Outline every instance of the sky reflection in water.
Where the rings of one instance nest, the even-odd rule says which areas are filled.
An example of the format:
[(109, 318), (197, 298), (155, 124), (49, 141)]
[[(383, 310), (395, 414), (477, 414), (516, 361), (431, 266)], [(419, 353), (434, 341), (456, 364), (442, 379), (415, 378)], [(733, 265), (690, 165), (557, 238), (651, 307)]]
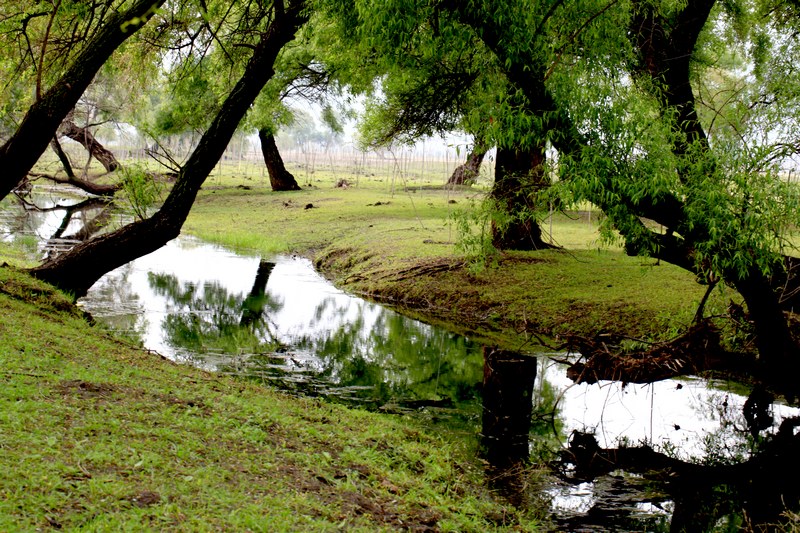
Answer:
[[(430, 418), (458, 419), (476, 435), (480, 428), (483, 363), (482, 347), (468, 339), (419, 322), (339, 291), (317, 274), (307, 260), (288, 257), (269, 258), (273, 265), (183, 236), (158, 251), (105, 275), (80, 303), (99, 320), (142, 341), (144, 346), (176, 361), (189, 363), (211, 370), (248, 374), (285, 389), (396, 412), (410, 412)], [(622, 441), (631, 445), (648, 444), (686, 459), (732, 456), (747, 452), (741, 411), (745, 398), (701, 379), (668, 380), (650, 385), (572, 385), (561, 366), (541, 353), (534, 390), (534, 432), (554, 445), (565, 442), (573, 430), (593, 431), (602, 447), (616, 447)], [(565, 517), (601, 507), (613, 507), (656, 524), (671, 511), (670, 503), (657, 494), (644, 501), (635, 494), (639, 490), (635, 476), (627, 476), (623, 484), (612, 479), (577, 485), (553, 484), (543, 490), (554, 511)], [(17, 206), (9, 209), (7, 200), (0, 216), (5, 241), (33, 234), (43, 242), (57, 233), (64, 219), (64, 211), (22, 213)], [(797, 416), (798, 410), (775, 404), (776, 425), (785, 416)], [(92, 214), (78, 214), (64, 235), (77, 230)], [(45, 199), (45, 206), (70, 203), (56, 192)], [(253, 286), (258, 272), (269, 270), (265, 289)], [(548, 414), (555, 414), (555, 424), (546, 423)], [(604, 502), (611, 494), (618, 501)]]

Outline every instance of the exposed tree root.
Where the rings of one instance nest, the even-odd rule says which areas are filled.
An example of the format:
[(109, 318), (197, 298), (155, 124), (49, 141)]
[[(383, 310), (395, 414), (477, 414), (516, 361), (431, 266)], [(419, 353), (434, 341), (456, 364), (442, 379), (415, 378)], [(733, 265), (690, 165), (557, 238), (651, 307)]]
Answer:
[(628, 353), (623, 353), (618, 344), (619, 339), (612, 336), (598, 336), (593, 339), (575, 336), (568, 338), (566, 345), (570, 352), (581, 354), (583, 362), (575, 362), (567, 370), (567, 376), (576, 383), (595, 383), (601, 380), (620, 381), (626, 383), (649, 383), (683, 375), (688, 375), (710, 370), (731, 370), (739, 368), (738, 358), (720, 348), (720, 333), (709, 321), (701, 321), (673, 340), (661, 343), (655, 343), (647, 350)]

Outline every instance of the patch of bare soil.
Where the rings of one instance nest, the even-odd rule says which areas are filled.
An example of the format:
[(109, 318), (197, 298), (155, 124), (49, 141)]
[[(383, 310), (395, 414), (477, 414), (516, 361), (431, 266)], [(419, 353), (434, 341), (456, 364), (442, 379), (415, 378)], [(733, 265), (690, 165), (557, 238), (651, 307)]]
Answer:
[(78, 396), (84, 398), (95, 398), (99, 397), (104, 398), (117, 391), (117, 388), (113, 385), (105, 383), (97, 383), (80, 380), (65, 380), (58, 383), (57, 390), (64, 396)]
[(155, 505), (161, 502), (161, 497), (158, 493), (151, 491), (146, 490), (130, 497), (129, 500), (135, 507), (143, 508)]
[[(348, 517), (359, 516), (367, 516), (370, 521), (404, 531), (421, 532), (432, 532), (441, 531), (437, 524), (441, 518), (440, 514), (428, 508), (420, 507), (409, 509), (398, 506), (396, 500), (386, 498), (370, 487), (363, 488), (361, 492), (339, 488), (337, 481), (351, 475), (363, 480), (371, 475), (363, 465), (355, 465), (346, 471), (334, 472), (330, 476), (316, 475), (292, 465), (284, 465), (278, 469), (281, 474), (295, 479), (294, 485), (300, 490), (313, 495), (327, 507), (338, 507), (341, 511), (340, 519), (345, 521)], [(382, 484), (390, 494), (399, 493), (401, 489), (385, 480)]]

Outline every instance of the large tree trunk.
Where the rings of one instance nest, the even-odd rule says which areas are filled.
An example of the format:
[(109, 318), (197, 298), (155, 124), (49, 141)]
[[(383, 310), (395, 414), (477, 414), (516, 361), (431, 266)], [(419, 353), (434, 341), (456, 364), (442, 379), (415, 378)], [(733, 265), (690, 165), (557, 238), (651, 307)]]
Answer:
[(762, 365), (763, 375), (757, 376), (772, 384), (779, 393), (786, 395), (790, 401), (800, 398), (800, 387), (797, 382), (800, 377), (800, 360), (798, 356), (798, 345), (790, 330), (788, 321), (781, 307), (778, 296), (770, 285), (769, 281), (759, 273), (753, 273), (733, 285), (744, 299), (748, 310), (748, 315), (755, 329), (755, 340)]
[(269, 175), (271, 186), (273, 191), (291, 191), (302, 190), (295, 178), (286, 168), (276, 144), (274, 135), (267, 129), (261, 128), (258, 133), (262, 152), (265, 164)]
[(161, 208), (150, 218), (129, 224), (111, 233), (100, 236), (84, 243), (66, 253), (31, 270), (34, 276), (55, 285), (77, 297), (83, 295), (105, 273), (156, 250), (178, 235), (201, 186), (219, 160), (242, 119), (261, 90), (274, 73), (274, 62), (281, 48), (294, 38), (294, 34), (306, 20), (304, 0), (293, 0), (263, 34), (235, 87), (228, 96), (206, 132), (182, 169), (175, 184)]
[(542, 240), (542, 232), (533, 214), (533, 196), (547, 185), (544, 169), (545, 156), (544, 146), (531, 150), (517, 150), (498, 147), (495, 172), (495, 181), (490, 195), (495, 201), (503, 219), (502, 223), (492, 223), (492, 243), (495, 248), (503, 250), (530, 250), (543, 249), (553, 247)]
[(4, 169), (0, 182), (0, 200), (4, 197), (22, 181), (44, 152), (63, 120), (74, 107), (98, 71), (118, 47), (149, 20), (164, 0), (137, 0), (128, 10), (112, 15), (87, 43), (58, 81), (31, 106), (14, 134), (0, 149), (0, 168)]
[(479, 174), (480, 167), (488, 150), (483, 143), (476, 142), (473, 146), (465, 162), (457, 167), (453, 172), (447, 182), (448, 185), (470, 185), (475, 183)]
[(97, 161), (101, 163), (107, 172), (112, 172), (118, 169), (120, 165), (113, 153), (108, 150), (98, 141), (87, 127), (79, 127), (73, 121), (68, 119), (63, 122), (59, 130), (59, 133), (81, 144)]
[(301, 12), (304, 6), (302, 0), (291, 2), (284, 15), (270, 26), (255, 49), (242, 77), (237, 83), (180, 173), (177, 181), (161, 209), (150, 218), (127, 225), (116, 231), (91, 240), (53, 260), (31, 270), (32, 274), (78, 296), (83, 294), (105, 273), (134, 259), (156, 250), (178, 235), (200, 187), (219, 160), (239, 123), (260, 91), (273, 74), (274, 61), (281, 48), (294, 37), (296, 31), (305, 19)]

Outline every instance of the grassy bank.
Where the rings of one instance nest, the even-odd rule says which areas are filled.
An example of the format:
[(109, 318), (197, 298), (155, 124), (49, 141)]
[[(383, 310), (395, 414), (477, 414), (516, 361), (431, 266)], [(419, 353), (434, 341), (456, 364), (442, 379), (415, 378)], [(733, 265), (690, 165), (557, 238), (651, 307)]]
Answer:
[[(483, 340), (512, 348), (533, 349), (536, 336), (558, 337), (568, 334), (593, 335), (600, 331), (611, 331), (634, 337), (667, 339), (689, 325), (705, 290), (684, 270), (646, 258), (628, 257), (617, 247), (601, 244), (596, 212), (557, 214), (542, 225), (562, 249), (502, 254), (494, 258), (494, 266), (475, 270), (457, 244), (462, 237), (456, 226), (481, 198), (482, 192), (466, 188), (455, 190), (412, 182), (399, 185), (386, 178), (361, 179), (357, 187), (336, 188), (333, 179), (322, 176), (299, 192), (272, 193), (266, 184), (234, 179), (219, 179), (203, 190), (185, 226), (186, 232), (253, 253), (296, 253), (312, 257), (320, 270), (340, 287), (375, 300), (404, 308), (406, 312)], [(713, 294), (705, 314), (723, 313), (731, 296), (720, 289)]]
[[(0, 530), (197, 530), (314, 531), (437, 530), (448, 531), (533, 530), (534, 518), (509, 508), (487, 489), (470, 444), (457, 444), (409, 420), (371, 414), (311, 400), (289, 398), (264, 387), (172, 364), (88, 325), (64, 296), (7, 268), (0, 271), (2, 410), (0, 426)], [(600, 245), (594, 212), (559, 215), (543, 224), (562, 249), (499, 255), (494, 266), (477, 271), (457, 245), (460, 236), (452, 221), (463, 220), (482, 193), (469, 189), (450, 190), (427, 183), (363, 177), (356, 186), (334, 187), (334, 176), (314, 178), (301, 192), (272, 193), (265, 182), (220, 174), (203, 189), (184, 231), (255, 254), (296, 253), (312, 257), (321, 271), (341, 287), (406, 309), (419, 317), (510, 348), (533, 349), (535, 335), (594, 334), (601, 330), (666, 339), (688, 324), (704, 291), (685, 271), (647, 259), (626, 257), (619, 249)], [(35, 243), (22, 240), (0, 254), (1, 259), (23, 265)], [(724, 309), (728, 296), (720, 292), (710, 301), (708, 314)]]
[(65, 297), (9, 268), (0, 269), (0, 311), (5, 319), (0, 326), (0, 380), (0, 531), (30, 531), (48, 529), (118, 531), (122, 530), (185, 531), (229, 530), (268, 531), (328, 531), (431, 530), (452, 531), (531, 530), (535, 525), (492, 497), (471, 460), (473, 452), (427, 432), (410, 421), (353, 410), (312, 400), (292, 399), (260, 386), (169, 363), (154, 354), (143, 352), (87, 323)]

